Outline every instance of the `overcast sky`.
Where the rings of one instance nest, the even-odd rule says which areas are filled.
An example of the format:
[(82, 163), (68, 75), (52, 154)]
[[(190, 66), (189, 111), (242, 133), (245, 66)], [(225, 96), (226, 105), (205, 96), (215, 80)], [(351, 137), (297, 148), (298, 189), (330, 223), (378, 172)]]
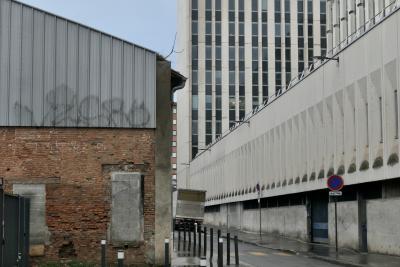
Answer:
[[(89, 26), (145, 47), (158, 52), (164, 56), (168, 54), (172, 47), (176, 30), (176, 0), (18, 0), (20, 1), (39, 8)], [(170, 60), (175, 61), (172, 56)]]

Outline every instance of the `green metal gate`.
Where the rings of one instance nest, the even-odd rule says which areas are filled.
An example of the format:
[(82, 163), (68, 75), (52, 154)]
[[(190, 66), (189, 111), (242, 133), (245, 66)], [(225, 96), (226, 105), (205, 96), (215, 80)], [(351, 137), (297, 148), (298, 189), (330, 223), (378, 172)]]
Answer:
[(3, 225), (0, 229), (0, 237), (1, 241), (0, 248), (0, 266), (15, 267), (27, 267), (29, 264), (29, 208), (30, 206), (29, 199), (14, 195), (6, 194), (3, 189), (3, 181), (0, 179), (0, 221)]

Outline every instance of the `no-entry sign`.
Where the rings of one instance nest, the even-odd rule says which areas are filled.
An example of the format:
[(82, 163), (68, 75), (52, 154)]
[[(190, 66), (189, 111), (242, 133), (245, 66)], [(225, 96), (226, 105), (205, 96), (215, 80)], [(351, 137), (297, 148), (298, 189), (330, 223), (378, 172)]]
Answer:
[(333, 175), (328, 178), (327, 183), (328, 188), (332, 191), (339, 191), (343, 188), (344, 184), (344, 181), (342, 177), (338, 175)]

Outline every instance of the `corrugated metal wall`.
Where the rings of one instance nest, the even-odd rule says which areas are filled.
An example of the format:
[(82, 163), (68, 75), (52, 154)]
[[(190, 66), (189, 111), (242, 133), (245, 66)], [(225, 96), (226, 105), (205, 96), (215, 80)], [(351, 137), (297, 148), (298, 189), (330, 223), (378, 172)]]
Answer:
[(0, 0), (0, 126), (46, 126), (69, 127), (112, 127), (135, 128), (155, 128), (156, 53), (136, 46), (100, 32), (22, 4), (9, 0)]

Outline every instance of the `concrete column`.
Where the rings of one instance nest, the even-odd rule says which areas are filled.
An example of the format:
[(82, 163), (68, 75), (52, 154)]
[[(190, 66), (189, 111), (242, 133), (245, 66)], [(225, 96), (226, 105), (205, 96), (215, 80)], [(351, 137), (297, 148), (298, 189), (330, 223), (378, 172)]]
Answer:
[(333, 47), (337, 47), (339, 45), (340, 41), (340, 4), (339, 0), (332, 0), (332, 14), (333, 28), (332, 26), (333, 32)]
[(360, 29), (361, 26), (364, 25), (365, 21), (365, 0), (356, 0), (356, 29)]
[(361, 191), (357, 191), (358, 211), (358, 220), (359, 240), (359, 248), (360, 252), (367, 252), (368, 250), (367, 237), (367, 216), (366, 201)]
[(333, 47), (333, 19), (332, 8), (333, 0), (327, 0), (327, 9), (326, 22), (327, 46), (327, 51), (329, 52)]

